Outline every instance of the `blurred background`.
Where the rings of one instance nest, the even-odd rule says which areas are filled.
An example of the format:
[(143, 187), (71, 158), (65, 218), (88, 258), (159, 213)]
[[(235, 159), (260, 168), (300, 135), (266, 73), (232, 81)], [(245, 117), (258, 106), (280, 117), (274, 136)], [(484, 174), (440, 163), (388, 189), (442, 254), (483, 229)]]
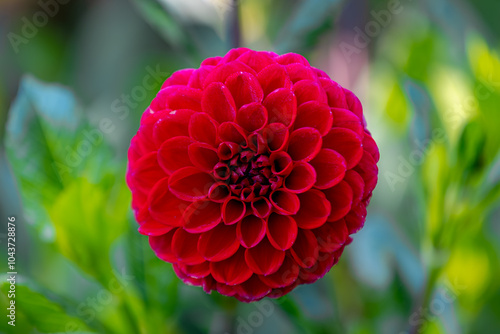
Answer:
[[(0, 328), (2, 333), (353, 333), (500, 333), (500, 42), (499, 0), (273, 0), (0, 0), (0, 194), (2, 277), (0, 308), (6, 313), (9, 286), (7, 282), (7, 217), (16, 216), (16, 327), (9, 326), (3, 314)], [(141, 115), (168, 75), (181, 68), (197, 67), (205, 57), (221, 55), (237, 45), (280, 53), (297, 52), (361, 98), (369, 127), (381, 151), (379, 183), (374, 193), (364, 230), (357, 233), (338, 264), (325, 277), (313, 285), (301, 286), (284, 298), (245, 304), (180, 283), (169, 265), (154, 257), (146, 238), (139, 235), (129, 207), (130, 195), (124, 182), (126, 152)]]

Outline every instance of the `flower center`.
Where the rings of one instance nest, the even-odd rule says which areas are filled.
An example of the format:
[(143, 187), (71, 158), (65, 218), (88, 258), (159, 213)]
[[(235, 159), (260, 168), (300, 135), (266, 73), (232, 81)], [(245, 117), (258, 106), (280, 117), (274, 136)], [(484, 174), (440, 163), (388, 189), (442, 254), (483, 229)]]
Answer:
[(260, 196), (268, 196), (274, 190), (281, 187), (283, 180), (282, 176), (274, 175), (271, 161), (268, 155), (264, 154), (257, 154), (249, 148), (243, 149), (232, 156), (228, 159), (222, 159), (216, 166), (214, 172), (214, 176), (220, 180), (226, 182), (233, 196), (237, 197), (244, 201), (248, 202)]

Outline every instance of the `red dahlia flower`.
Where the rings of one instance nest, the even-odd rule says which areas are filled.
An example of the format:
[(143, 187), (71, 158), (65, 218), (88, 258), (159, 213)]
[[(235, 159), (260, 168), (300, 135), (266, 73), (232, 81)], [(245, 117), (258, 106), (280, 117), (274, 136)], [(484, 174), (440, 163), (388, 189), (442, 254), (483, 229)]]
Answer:
[(311, 66), (303, 56), (291, 53), (282, 55), (240, 48), (229, 51), (225, 56), (205, 59), (199, 69), (184, 69), (171, 74), (142, 117), (140, 127), (130, 146), (127, 181), (133, 195), (132, 206), (140, 226), (138, 232), (149, 236), (150, 245), (159, 258), (172, 264), (176, 273), (185, 283), (201, 286), (207, 292), (214, 291), (247, 302), (283, 296), (300, 284), (312, 283), (327, 273), (338, 261), (345, 246), (351, 242), (350, 235), (362, 228), (370, 198), (377, 181), (379, 151), (366, 127), (361, 104), (354, 94), (330, 79), (326, 73)]

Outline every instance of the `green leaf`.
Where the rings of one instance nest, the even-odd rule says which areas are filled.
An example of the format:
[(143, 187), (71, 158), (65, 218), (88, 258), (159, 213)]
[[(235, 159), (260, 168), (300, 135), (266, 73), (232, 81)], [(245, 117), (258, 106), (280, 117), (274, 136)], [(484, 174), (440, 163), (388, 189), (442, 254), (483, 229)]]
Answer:
[(133, 2), (139, 12), (154, 29), (158, 31), (163, 38), (170, 44), (175, 47), (185, 47), (187, 39), (184, 33), (172, 16), (163, 9), (157, 1), (153, 0), (140, 1), (134, 0)]
[(400, 82), (395, 82), (390, 93), (385, 110), (387, 117), (392, 121), (398, 126), (400, 130), (404, 130), (407, 124), (410, 117), (409, 103), (406, 97), (404, 92), (399, 83)]
[(72, 260), (83, 270), (96, 278), (101, 282), (107, 282), (107, 275), (110, 271), (109, 251), (113, 241), (127, 229), (127, 213), (129, 209), (130, 194), (123, 180), (117, 181), (114, 174), (106, 174), (99, 183), (95, 184), (84, 178), (78, 178), (62, 192), (49, 211), (56, 231), (56, 241), (62, 254)]
[(63, 164), (67, 150), (72, 150), (75, 142), (75, 132), (80, 128), (82, 118), (73, 95), (68, 89), (59, 86), (43, 84), (30, 76), (25, 76), (21, 82), (18, 94), (10, 110), (5, 139), (7, 156), (19, 185), (26, 214), (30, 221), (40, 226), (49, 221), (43, 206), (51, 203), (64, 186), (61, 176), (58, 171), (58, 163), (69, 171), (74, 169)]
[(12, 299), (15, 303), (15, 327), (10, 325), (3, 325), (7, 321), (3, 319), (1, 329), (11, 333), (27, 333), (32, 331), (27, 328), (34, 327), (38, 332), (45, 333), (57, 333), (76, 332), (80, 333), (89, 332), (93, 332), (82, 320), (67, 314), (63, 308), (58, 304), (48, 299), (41, 294), (33, 291), (26, 286), (16, 284), (15, 289), (15, 297), (11, 298), (6, 298), (9, 294), (10, 284), (6, 282), (1, 286), (2, 296), (2, 306), (10, 307)]
[(481, 172), (485, 167), (483, 157), (483, 148), (486, 142), (485, 131), (478, 120), (471, 120), (464, 128), (457, 145), (457, 166), (462, 177), (467, 176), (475, 172)]

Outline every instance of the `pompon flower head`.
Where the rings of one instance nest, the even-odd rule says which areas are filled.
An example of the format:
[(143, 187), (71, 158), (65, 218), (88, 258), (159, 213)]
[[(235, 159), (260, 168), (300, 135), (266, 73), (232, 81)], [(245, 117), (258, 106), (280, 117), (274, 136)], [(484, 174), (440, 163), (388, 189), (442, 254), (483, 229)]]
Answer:
[(205, 59), (199, 69), (186, 69), (175, 72), (165, 82), (154, 100), (143, 114), (138, 132), (131, 141), (127, 179), (132, 195), (132, 205), (141, 233), (148, 236), (151, 247), (159, 258), (172, 264), (176, 273), (185, 283), (202, 287), (207, 292), (215, 290), (224, 295), (246, 302), (283, 296), (299, 285), (311, 283), (325, 275), (338, 260), (353, 234), (363, 227), (370, 198), (377, 181), (379, 153), (377, 146), (366, 127), (361, 104), (354, 94), (330, 79), (326, 73), (311, 66), (303, 56), (292, 53), (282, 55), (240, 48), (229, 51), (225, 56)]

